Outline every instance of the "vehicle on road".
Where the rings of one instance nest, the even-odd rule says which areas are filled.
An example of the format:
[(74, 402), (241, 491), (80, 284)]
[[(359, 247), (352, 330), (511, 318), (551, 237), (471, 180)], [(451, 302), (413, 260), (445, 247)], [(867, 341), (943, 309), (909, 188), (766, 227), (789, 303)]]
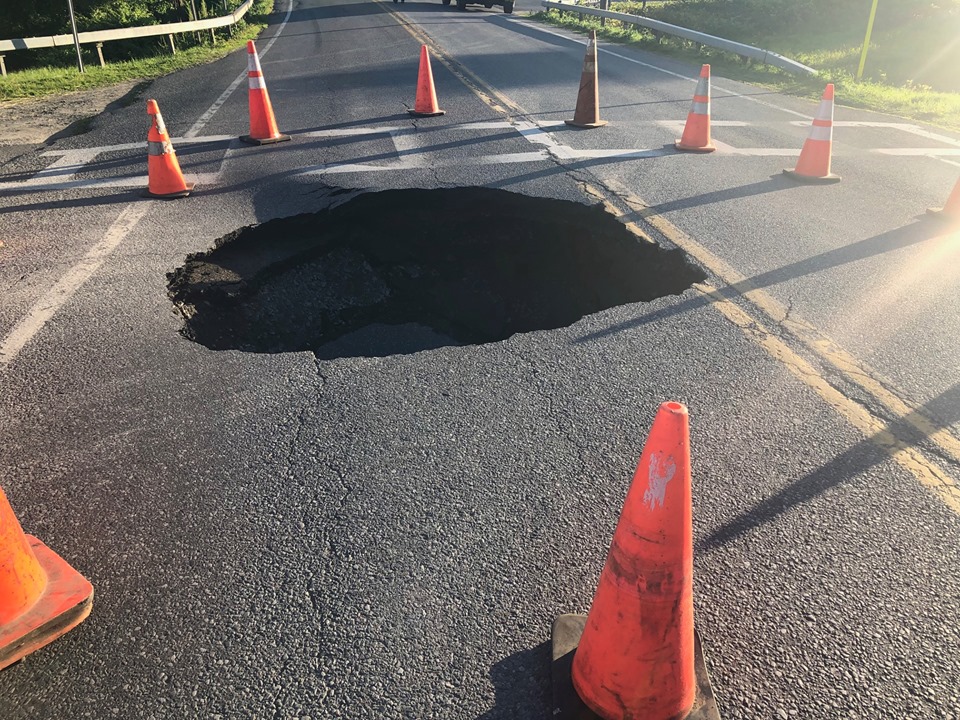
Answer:
[[(495, 5), (499, 5), (503, 7), (503, 12), (509, 14), (513, 12), (514, 6), (514, 0), (456, 0), (457, 7), (461, 10), (465, 10), (467, 5), (482, 5), (489, 10)], [(447, 6), (450, 5), (452, 0), (442, 0), (443, 5)]]

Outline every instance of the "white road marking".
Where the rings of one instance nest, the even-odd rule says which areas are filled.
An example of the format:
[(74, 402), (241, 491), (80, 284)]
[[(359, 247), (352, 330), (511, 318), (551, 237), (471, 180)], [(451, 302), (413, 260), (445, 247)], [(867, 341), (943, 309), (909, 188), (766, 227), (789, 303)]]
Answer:
[(930, 157), (945, 156), (960, 156), (960, 147), (956, 148), (883, 148), (871, 150), (872, 152), (881, 154), (897, 156), (926, 156)]
[(91, 248), (82, 259), (62, 276), (55, 285), (36, 302), (24, 318), (16, 324), (0, 345), (0, 367), (12, 362), (22, 349), (94, 273), (100, 268), (107, 258), (126, 237), (151, 208), (152, 203), (142, 202), (126, 206), (98, 243)]
[[(407, 156), (392, 162), (381, 164), (338, 163), (321, 165), (304, 168), (296, 173), (295, 176), (373, 172), (385, 172), (415, 169), (424, 166), (418, 163), (420, 159)], [(476, 165), (495, 165), (542, 162), (550, 159), (549, 153), (545, 150), (529, 152), (497, 154), (467, 158), (442, 158), (432, 159), (429, 163), (428, 167), (458, 167)]]
[[(38, 183), (30, 181), (11, 183), (0, 183), (0, 192), (9, 191), (29, 192), (34, 191), (53, 191), (62, 190), (147, 187), (149, 179), (146, 174), (136, 176), (125, 176), (109, 178), (95, 178), (64, 180), (59, 180), (55, 178), (48, 178)], [(186, 180), (205, 186), (215, 185), (219, 177), (220, 173), (195, 173), (185, 172), (184, 176)]]

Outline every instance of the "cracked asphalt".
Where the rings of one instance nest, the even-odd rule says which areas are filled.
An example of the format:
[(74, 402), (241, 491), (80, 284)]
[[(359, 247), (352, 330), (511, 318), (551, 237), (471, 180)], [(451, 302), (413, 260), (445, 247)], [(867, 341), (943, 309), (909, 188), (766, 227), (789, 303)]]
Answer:
[[(689, 105), (696, 68), (620, 47), (600, 54), (603, 131), (571, 132), (547, 125), (571, 113), (584, 46), (526, 20), (476, 8), (460, 13), (439, 4), (296, 0), (288, 16), (284, 1), (261, 41), (263, 70), (282, 131), (294, 141), (264, 148), (240, 147), (228, 139), (246, 132), (246, 97), (241, 87), (197, 133), (202, 142), (176, 142), (184, 171), (208, 178), (188, 200), (142, 201), (131, 186), (44, 189), (31, 179), (63, 152), (110, 147), (76, 174), (79, 179), (143, 175), (146, 96), (157, 99), (175, 139), (185, 134), (247, 65), (243, 53), (155, 81), (138, 100), (97, 119), (88, 133), (34, 149), (0, 166), (0, 203), (0, 347), (54, 301), (55, 310), (14, 354), (0, 355), (0, 480), (22, 523), (90, 579), (96, 590), (93, 613), (80, 627), (0, 674), (0, 718), (550, 718), (549, 630), (557, 614), (586, 611), (653, 414), (662, 400), (680, 400), (690, 408), (693, 469), (696, 618), (723, 718), (960, 718), (960, 518), (949, 502), (960, 468), (952, 441), (958, 428), (957, 237), (915, 218), (929, 205), (943, 204), (957, 169), (929, 155), (890, 159), (875, 148), (921, 145), (921, 136), (887, 126), (837, 130), (835, 165), (845, 181), (830, 188), (795, 188), (778, 175), (793, 158), (779, 155), (604, 157), (598, 150), (664, 148)], [(559, 328), (518, 334), (498, 342), (365, 358), (342, 346), (328, 353), (213, 351), (181, 336), (182, 319), (167, 295), (167, 274), (240, 227), (331, 207), (364, 190), (474, 186), (589, 204), (602, 200), (664, 248), (682, 248), (705, 272), (709, 286), (606, 309)], [(715, 136), (737, 148), (799, 148), (807, 128), (790, 124), (815, 108), (809, 103), (715, 77), (714, 119), (751, 123), (716, 127)], [(420, 41), (399, 20), (446, 52), (432, 67), (445, 117), (410, 121)], [(88, 279), (61, 298), (52, 290), (77, 267), (93, 268)], [(417, 347), (423, 327), (368, 328)], [(485, 102), (451, 70), (465, 69), (498, 94)], [(898, 123), (897, 119), (838, 107), (838, 120)]]

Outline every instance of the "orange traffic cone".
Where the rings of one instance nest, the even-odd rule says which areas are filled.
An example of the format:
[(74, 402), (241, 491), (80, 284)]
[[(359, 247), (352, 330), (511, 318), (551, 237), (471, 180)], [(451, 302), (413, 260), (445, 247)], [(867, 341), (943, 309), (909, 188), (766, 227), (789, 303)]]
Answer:
[(700, 75), (681, 139), (677, 140), (675, 144), (676, 149), (687, 152), (706, 153), (715, 151), (716, 147), (712, 144), (710, 118), (710, 64), (703, 64), (701, 70)]
[(289, 141), (290, 137), (279, 132), (254, 42), (253, 40), (247, 42), (248, 60), (248, 99), (250, 123), (250, 134), (240, 137), (241, 141), (251, 144), (260, 145)]
[(5, 668), (64, 634), (84, 620), (92, 609), (93, 589), (88, 581), (39, 540), (24, 533), (2, 489), (0, 489), (0, 669)]
[(960, 223), (960, 180), (958, 180), (944, 207), (940, 209), (931, 209), (927, 212), (943, 220), (954, 223)]
[[(690, 717), (720, 719), (693, 624), (692, 563), (692, 518), (688, 416), (686, 407), (674, 401), (661, 404), (630, 488), (588, 616), (563, 615), (554, 622), (553, 637), (555, 717), (585, 718), (580, 702), (605, 720), (674, 720)], [(564, 677), (568, 667), (575, 695)]]
[(817, 114), (813, 121), (810, 133), (802, 148), (796, 167), (792, 170), (784, 170), (785, 174), (800, 182), (815, 184), (837, 183), (842, 179), (831, 172), (832, 143), (834, 108), (834, 85), (831, 83), (826, 86)]
[(196, 184), (186, 182), (182, 173), (156, 100), (147, 100), (147, 112), (153, 119), (148, 135), (148, 188), (143, 192), (143, 196), (165, 199), (174, 199), (188, 196)]
[(439, 109), (427, 45), (423, 45), (421, 49), (417, 91), (414, 109), (407, 111), (412, 115), (420, 117), (430, 117), (444, 115), (445, 111)]
[(598, 76), (596, 31), (591, 31), (583, 65), (574, 118), (564, 122), (568, 125), (576, 127), (590, 129), (604, 126), (608, 122), (600, 120), (599, 107)]

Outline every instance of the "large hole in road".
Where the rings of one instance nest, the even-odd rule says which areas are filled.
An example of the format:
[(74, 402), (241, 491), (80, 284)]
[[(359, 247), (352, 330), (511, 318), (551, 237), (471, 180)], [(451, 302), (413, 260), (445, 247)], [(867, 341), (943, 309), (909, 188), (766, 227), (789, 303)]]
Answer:
[(603, 208), (485, 188), (423, 189), (365, 193), (324, 211), (275, 220), (235, 231), (218, 240), (211, 251), (189, 256), (185, 265), (169, 275), (169, 295), (186, 319), (183, 335), (210, 348), (266, 352), (312, 350), (321, 358), (402, 354), (443, 346), (494, 342), (518, 333), (568, 326), (585, 315), (615, 306), (679, 293), (705, 276), (677, 250), (665, 250), (639, 239)]

